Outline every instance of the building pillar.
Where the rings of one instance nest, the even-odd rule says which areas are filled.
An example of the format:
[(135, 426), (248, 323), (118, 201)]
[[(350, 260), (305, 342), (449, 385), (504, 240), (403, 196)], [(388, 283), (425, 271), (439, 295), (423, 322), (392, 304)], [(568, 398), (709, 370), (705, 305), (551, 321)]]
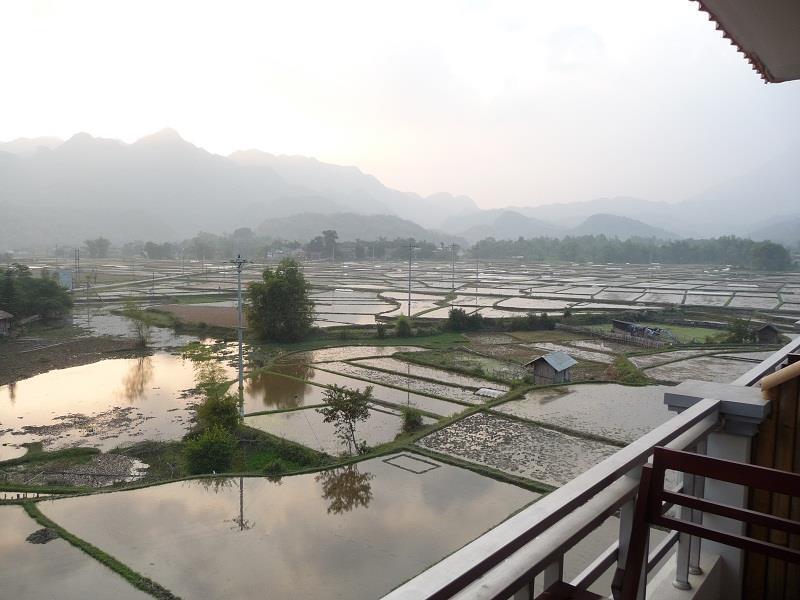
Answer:
[[(746, 463), (751, 463), (751, 444), (761, 422), (768, 417), (771, 404), (763, 399), (758, 388), (689, 380), (684, 382), (665, 393), (665, 402), (671, 410), (679, 412), (705, 398), (722, 400), (720, 408), (722, 427), (707, 437), (706, 456)], [(703, 538), (702, 543), (703, 554), (720, 556), (721, 586), (719, 597), (728, 600), (741, 600), (744, 575), (744, 551)], [(740, 508), (748, 508), (748, 489), (744, 486), (715, 480), (711, 477), (705, 477), (703, 497), (708, 500)], [(727, 518), (710, 514), (702, 514), (702, 525), (737, 535), (746, 534), (744, 523)]]

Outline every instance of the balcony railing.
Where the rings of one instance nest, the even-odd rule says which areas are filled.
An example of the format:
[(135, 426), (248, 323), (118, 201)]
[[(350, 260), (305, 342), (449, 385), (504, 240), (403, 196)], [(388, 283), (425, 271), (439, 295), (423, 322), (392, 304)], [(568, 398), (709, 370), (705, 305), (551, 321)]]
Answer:
[[(619, 539), (598, 556), (570, 583), (580, 589), (587, 589), (615, 564), (625, 565), (641, 466), (649, 460), (655, 446), (706, 453), (706, 439), (743, 415), (735, 400), (714, 397), (700, 399), (668, 421), (486, 533), (385, 596), (386, 600), (467, 598), (472, 599), (527, 599), (533, 597), (534, 582), (540, 577), (542, 590), (564, 578), (564, 555), (612, 515), (619, 513)], [(688, 587), (688, 573), (699, 572), (700, 540), (672, 532), (650, 551), (644, 570), (649, 573), (678, 543), (674, 584), (677, 588)], [(735, 386), (752, 386), (763, 376), (772, 372), (791, 353), (800, 347), (798, 338), (734, 382)], [(692, 495), (703, 496), (704, 480), (686, 475), (680, 489)], [(641, 594), (643, 598), (647, 578), (643, 576)], [(696, 518), (700, 516), (682, 514), (682, 518)], [(765, 414), (769, 406), (762, 405)]]

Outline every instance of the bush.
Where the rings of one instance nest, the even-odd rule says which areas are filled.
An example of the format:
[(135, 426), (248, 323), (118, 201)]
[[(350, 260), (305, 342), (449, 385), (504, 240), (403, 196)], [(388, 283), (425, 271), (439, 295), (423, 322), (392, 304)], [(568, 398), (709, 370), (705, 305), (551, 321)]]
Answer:
[(423, 414), (417, 409), (410, 406), (402, 406), (401, 409), (403, 420), (402, 430), (407, 433), (413, 432), (419, 429), (423, 426)]
[(239, 410), (237, 397), (231, 394), (219, 395), (210, 393), (207, 397), (197, 408), (197, 417), (198, 423), (201, 429), (206, 429), (217, 426), (229, 432), (235, 431), (239, 423)]
[(384, 339), (386, 336), (386, 325), (382, 323), (378, 323), (376, 327), (376, 335), (378, 339)]
[(237, 441), (231, 433), (217, 424), (203, 431), (195, 438), (187, 440), (184, 447), (184, 454), (189, 472), (193, 474), (202, 474), (214, 472), (224, 472), (229, 469), (237, 449)]
[(467, 315), (465, 310), (460, 308), (452, 308), (448, 314), (448, 320), (446, 324), (446, 329), (453, 331), (474, 331), (482, 328), (484, 323), (482, 315), (478, 313)]
[(412, 337), (413, 335), (410, 320), (404, 316), (399, 316), (395, 323), (395, 333), (396, 337), (405, 338)]

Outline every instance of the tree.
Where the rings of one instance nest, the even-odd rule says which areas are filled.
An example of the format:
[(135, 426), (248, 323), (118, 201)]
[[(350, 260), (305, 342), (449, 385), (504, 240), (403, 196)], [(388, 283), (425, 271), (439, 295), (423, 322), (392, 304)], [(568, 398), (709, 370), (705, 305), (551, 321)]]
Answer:
[(90, 258), (107, 258), (109, 249), (111, 244), (109, 240), (103, 237), (99, 237), (91, 240), (85, 240), (85, 242)]
[(250, 304), (247, 314), (249, 324), (257, 334), (264, 339), (282, 342), (298, 341), (306, 335), (313, 324), (314, 314), (314, 304), (310, 297), (311, 286), (306, 280), (297, 261), (288, 258), (281, 261), (274, 270), (268, 267), (263, 271), (262, 282), (251, 283), (248, 287), (248, 296)]
[(332, 259), (335, 258), (336, 241), (338, 238), (338, 233), (334, 230), (324, 230), (322, 234), (324, 238), (324, 243), (326, 252)]
[(318, 413), (322, 414), (326, 423), (334, 423), (337, 437), (347, 446), (347, 452), (351, 455), (355, 453), (362, 454), (366, 452), (366, 442), (358, 440), (356, 433), (356, 424), (367, 420), (370, 416), (369, 403), (372, 399), (373, 386), (368, 386), (362, 391), (355, 389), (350, 389), (343, 386), (333, 385), (324, 392), (326, 406), (316, 409)]

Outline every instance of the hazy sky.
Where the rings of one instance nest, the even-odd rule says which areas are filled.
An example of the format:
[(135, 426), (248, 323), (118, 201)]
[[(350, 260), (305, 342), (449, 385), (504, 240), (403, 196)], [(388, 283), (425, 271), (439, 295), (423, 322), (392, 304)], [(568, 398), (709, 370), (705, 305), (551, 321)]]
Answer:
[(0, 12), (0, 140), (45, 135), (67, 137), (79, 131), (131, 141), (168, 125), (178, 130), (184, 138), (217, 154), (254, 147), (278, 154), (301, 154), (340, 164), (354, 164), (395, 188), (427, 194), (438, 191), (468, 194), (484, 207), (582, 200), (600, 196), (631, 195), (657, 200), (681, 200), (800, 142), (800, 82), (766, 86), (692, 2), (685, 0), (493, 1), (278, 1), (75, 0), (1, 1)]

